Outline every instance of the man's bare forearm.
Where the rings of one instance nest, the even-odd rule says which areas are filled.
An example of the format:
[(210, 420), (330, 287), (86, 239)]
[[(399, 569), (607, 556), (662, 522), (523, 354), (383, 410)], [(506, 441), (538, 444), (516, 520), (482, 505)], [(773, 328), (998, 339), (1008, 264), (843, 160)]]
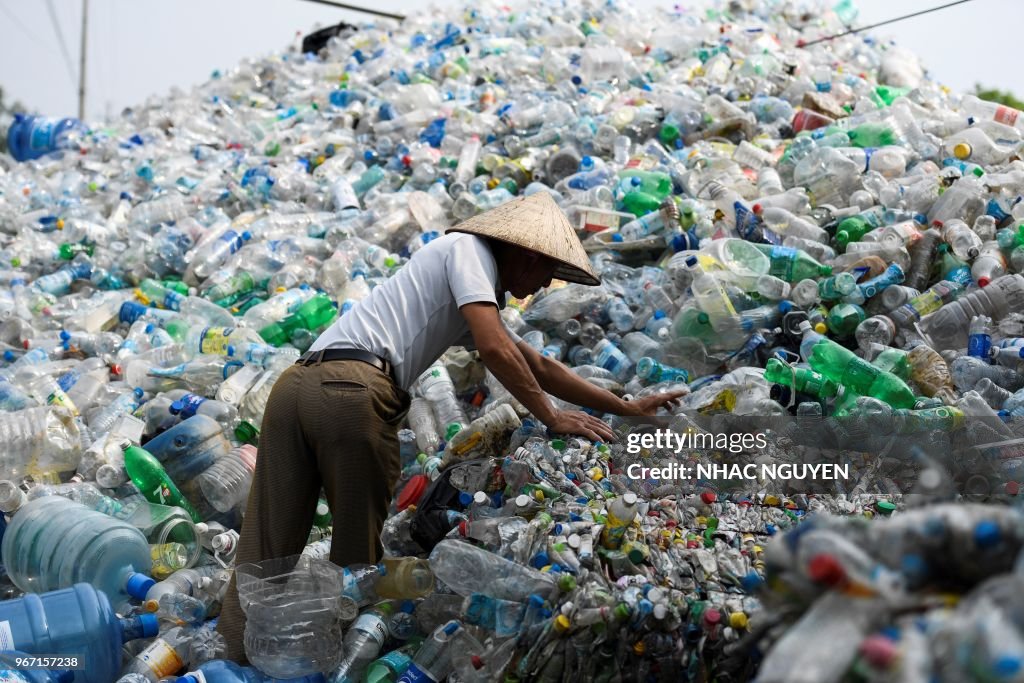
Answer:
[(495, 344), (489, 348), (480, 350), (482, 360), (493, 375), (518, 401), (543, 423), (547, 423), (554, 415), (554, 409), (523, 356), (509, 339), (506, 344)]
[(631, 414), (629, 402), (623, 400), (611, 392), (594, 385), (574, 373), (563, 364), (549, 358), (541, 357), (539, 372), (536, 376), (541, 387), (549, 393), (573, 404), (608, 413), (619, 415)]

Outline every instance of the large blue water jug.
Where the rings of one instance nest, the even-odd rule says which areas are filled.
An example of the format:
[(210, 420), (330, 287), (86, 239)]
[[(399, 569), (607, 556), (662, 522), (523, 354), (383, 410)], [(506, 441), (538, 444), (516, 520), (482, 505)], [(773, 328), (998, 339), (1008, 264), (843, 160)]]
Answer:
[(205, 521), (216, 521), (230, 528), (238, 527), (241, 521), (239, 510), (234, 510), (224, 513), (217, 511), (207, 500), (200, 486), (199, 475), (221, 458), (227, 455), (233, 447), (224, 434), (223, 427), (215, 420), (205, 415), (198, 414), (192, 416), (146, 442), (143, 447), (163, 464), (164, 468), (186, 498), (192, 502)]
[(228, 660), (211, 660), (199, 666), (197, 670), (178, 678), (176, 683), (324, 683), (325, 677), (319, 673), (308, 675), (300, 678), (286, 679), (277, 679), (269, 677), (253, 667), (244, 667)]
[(154, 637), (158, 633), (159, 623), (155, 614), (146, 614), (136, 617), (119, 619), (104, 594), (90, 585), (82, 583), (65, 589), (43, 594), (28, 594), (20, 598), (0, 602), (0, 643), (10, 643), (10, 649), (32, 654), (43, 655), (78, 656), (85, 667), (74, 672), (74, 683), (109, 683), (117, 679), (121, 666), (121, 649), (124, 642), (134, 639)]
[(145, 443), (144, 448), (162, 463), (168, 474), (181, 489), (209, 467), (219, 458), (227, 454), (233, 448), (224, 435), (222, 426), (215, 420), (202, 414), (190, 417)]
[(150, 547), (144, 535), (129, 523), (92, 510), (83, 505), (60, 496), (53, 495), (36, 498), (20, 508), (8, 526), (1, 546), (3, 563), (12, 581), (22, 591), (40, 593), (69, 587), (77, 583), (88, 583), (105, 592), (116, 608), (120, 608), (132, 597), (143, 600), (153, 580), (147, 576), (152, 564)]
[(85, 132), (85, 126), (76, 118), (49, 118), (17, 114), (8, 131), (8, 148), (12, 156), (19, 162), (37, 158), (54, 151), (71, 148)]

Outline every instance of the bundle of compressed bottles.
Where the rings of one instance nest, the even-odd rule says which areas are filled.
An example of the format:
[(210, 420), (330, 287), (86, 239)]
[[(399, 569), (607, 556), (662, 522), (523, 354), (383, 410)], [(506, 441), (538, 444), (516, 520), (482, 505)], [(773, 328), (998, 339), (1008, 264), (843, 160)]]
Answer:
[[(0, 663), (11, 680), (88, 682), (393, 681), (1024, 681), (1024, 521), (1015, 502), (1024, 471), (1024, 259), (1024, 113), (943, 88), (907, 50), (862, 33), (830, 39), (856, 23), (855, 4), (735, 0), (712, 9), (643, 11), (609, 0), (508, 6), (495, 2), (344, 29), (315, 54), (293, 48), (216, 73), (200, 87), (151, 100), (103, 123), (20, 115), (11, 122), (0, 167), (0, 548)], [(323, 331), (449, 227), (515, 197), (548, 192), (572, 221), (602, 280), (600, 288), (556, 283), (527, 300), (511, 300), (501, 315), (525, 341), (597, 386), (634, 398), (672, 389), (688, 392), (666, 421), (680, 433), (708, 432), (732, 417), (776, 436), (768, 447), (745, 444), (724, 454), (745, 463), (790, 463), (850, 451), (853, 477), (815, 488), (799, 481), (716, 481), (640, 475), (679, 454), (626, 446), (638, 423), (604, 415), (624, 438), (608, 445), (547, 432), (466, 349), (452, 349), (417, 381), (401, 442), (403, 471), (383, 534), (384, 561), (341, 569), (327, 562), (335, 520), (322, 502), (303, 555), (236, 567), (234, 557), (257, 458), (263, 410), (276, 379)], [(215, 620), (232, 571), (247, 615), (246, 668), (228, 661)]]

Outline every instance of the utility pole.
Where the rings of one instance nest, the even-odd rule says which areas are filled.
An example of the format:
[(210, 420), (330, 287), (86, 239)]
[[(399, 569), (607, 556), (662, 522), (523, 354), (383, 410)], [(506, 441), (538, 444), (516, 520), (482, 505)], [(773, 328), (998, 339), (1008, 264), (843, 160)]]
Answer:
[(78, 118), (83, 121), (85, 117), (86, 69), (87, 41), (87, 23), (89, 0), (82, 0), (82, 14), (79, 67), (78, 100)]

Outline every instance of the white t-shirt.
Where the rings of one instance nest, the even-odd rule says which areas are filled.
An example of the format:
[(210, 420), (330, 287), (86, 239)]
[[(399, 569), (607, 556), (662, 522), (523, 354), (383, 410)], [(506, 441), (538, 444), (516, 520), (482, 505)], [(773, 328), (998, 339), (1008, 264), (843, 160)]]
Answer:
[[(484, 238), (464, 233), (449, 233), (430, 242), (422, 248), (392, 277), (373, 289), (367, 298), (357, 303), (321, 334), (311, 347), (311, 351), (333, 348), (357, 349), (371, 352), (392, 362), (396, 379), (402, 388), (408, 390), (418, 377), (451, 346), (474, 348), (472, 336), (459, 308), (469, 303), (488, 302), (503, 308), (505, 297), (499, 286), (497, 263)], [(515, 344), (522, 340), (505, 327)]]

